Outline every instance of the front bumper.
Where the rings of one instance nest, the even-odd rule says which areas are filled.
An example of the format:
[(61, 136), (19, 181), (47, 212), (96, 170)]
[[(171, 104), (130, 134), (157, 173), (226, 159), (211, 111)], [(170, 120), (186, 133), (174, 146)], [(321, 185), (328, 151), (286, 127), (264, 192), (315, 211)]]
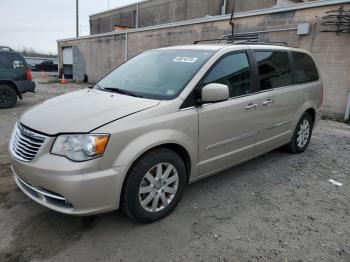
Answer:
[(102, 170), (98, 170), (98, 159), (82, 163), (76, 163), (62, 157), (49, 154), (45, 154), (41, 158), (31, 162), (23, 162), (11, 157), (11, 165), (17, 185), (26, 195), (41, 205), (62, 213), (74, 215), (90, 215), (118, 209), (124, 176), (124, 171), (121, 167)]

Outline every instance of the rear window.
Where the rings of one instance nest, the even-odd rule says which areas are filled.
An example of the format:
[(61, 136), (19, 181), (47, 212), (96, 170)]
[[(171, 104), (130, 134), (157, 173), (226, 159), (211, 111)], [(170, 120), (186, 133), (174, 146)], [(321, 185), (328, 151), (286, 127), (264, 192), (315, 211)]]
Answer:
[(260, 87), (261, 90), (267, 90), (280, 87), (287, 86), (292, 84), (291, 68), (287, 52), (279, 51), (274, 52), (272, 51), (255, 51), (255, 57), (258, 64), (259, 75)]
[(24, 68), (26, 67), (26, 63), (22, 57), (18, 54), (14, 53), (0, 53), (0, 68), (13, 69), (19, 69)]
[(293, 79), (294, 84), (299, 84), (309, 82), (316, 81), (319, 79), (319, 75), (315, 64), (313, 60), (308, 54), (297, 52), (292, 52), (292, 56), (294, 61), (295, 67), (295, 73)]

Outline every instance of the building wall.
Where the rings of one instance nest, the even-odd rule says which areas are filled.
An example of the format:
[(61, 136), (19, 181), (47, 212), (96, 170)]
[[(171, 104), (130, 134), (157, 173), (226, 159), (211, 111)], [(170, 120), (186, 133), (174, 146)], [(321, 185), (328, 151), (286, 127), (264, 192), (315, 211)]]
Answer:
[[(261, 40), (270, 41), (282, 41), (287, 42), (292, 46), (304, 48), (313, 52), (320, 69), (324, 84), (324, 114), (328, 116), (340, 117), (344, 116), (347, 97), (350, 90), (350, 58), (349, 54), (350, 34), (341, 34), (320, 32), (325, 29), (321, 24), (322, 18), (327, 11), (338, 9), (339, 5), (328, 6), (261, 15), (239, 18), (235, 19), (236, 27), (236, 33), (243, 33), (260, 31)], [(232, 31), (227, 20), (218, 21), (141, 31), (127, 33), (127, 46), (124, 34), (107, 35), (59, 42), (59, 55), (63, 46), (76, 46), (87, 61), (85, 71), (90, 81), (94, 83), (115, 67), (125, 61), (126, 56), (129, 58), (145, 50), (167, 46), (183, 44), (190, 44), (199, 39), (217, 38)], [(298, 36), (296, 29), (299, 23), (309, 22), (311, 26), (311, 34), (304, 36)], [(344, 9), (350, 10), (350, 4), (345, 4)], [(282, 29), (283, 31), (270, 32)], [(268, 31), (263, 33), (261, 31)]]
[[(139, 10), (138, 27), (143, 27), (199, 18), (207, 16), (216, 16), (222, 14), (222, 8), (224, 4), (225, 0), (151, 0), (139, 3)], [(122, 25), (131, 28), (136, 28), (136, 22), (137, 4), (118, 9), (113, 10), (100, 14), (90, 16), (90, 34), (97, 34), (113, 31), (115, 25)], [(265, 8), (271, 7), (276, 4), (276, 0), (235, 0), (235, 12), (240, 12)], [(226, 0), (226, 14), (232, 13), (231, 12), (234, 0)]]
[(252, 10), (256, 10), (265, 8), (269, 8), (275, 5), (277, 1), (278, 0), (243, 0), (239, 1), (235, 0), (228, 0), (227, 3), (227, 7), (228, 13), (230, 13), (232, 9), (234, 1), (235, 3), (235, 12), (243, 12)]
[(136, 5), (131, 6), (115, 10), (108, 12), (95, 16), (90, 16), (90, 34), (95, 34), (108, 32), (113, 31), (115, 25), (123, 25), (130, 28), (136, 28)]
[(72, 50), (73, 56), (73, 78), (77, 81), (82, 81), (85, 79), (86, 71), (86, 62), (84, 54), (81, 52), (78, 46), (73, 46)]

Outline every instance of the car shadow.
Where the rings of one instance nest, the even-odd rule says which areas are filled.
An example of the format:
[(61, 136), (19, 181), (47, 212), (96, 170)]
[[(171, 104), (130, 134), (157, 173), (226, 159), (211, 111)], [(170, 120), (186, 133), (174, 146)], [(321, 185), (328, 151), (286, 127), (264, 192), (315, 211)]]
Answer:
[[(140, 235), (148, 236), (140, 241), (140, 246), (149, 246), (148, 239), (152, 239), (161, 246), (166, 239), (179, 244), (183, 241), (190, 241), (195, 233), (206, 234), (212, 229), (211, 220), (215, 222), (234, 218), (236, 212), (241, 212), (249, 206), (241, 205), (240, 195), (244, 196), (249, 192), (255, 192), (256, 181), (261, 173), (256, 171), (262, 170), (276, 161), (281, 161), (290, 155), (281, 150), (277, 150), (225, 171), (192, 184), (188, 185), (178, 206), (169, 216), (160, 221), (150, 224), (139, 224), (134, 222), (120, 211), (116, 211), (93, 216), (83, 217), (69, 216), (46, 209), (31, 201), (20, 204), (22, 209), (29, 209), (33, 208), (35, 212), (17, 224), (12, 231), (13, 239), (8, 247), (0, 251), (0, 261), (26, 261), (48, 259), (82, 241), (88, 241), (92, 239), (100, 239), (105, 242), (111, 241), (126, 246), (136, 239), (140, 240)], [(177, 239), (173, 237), (182, 232), (182, 238)], [(224, 191), (226, 200), (221, 199)], [(24, 194), (17, 190), (15, 194)], [(27, 211), (22, 213), (33, 213)]]

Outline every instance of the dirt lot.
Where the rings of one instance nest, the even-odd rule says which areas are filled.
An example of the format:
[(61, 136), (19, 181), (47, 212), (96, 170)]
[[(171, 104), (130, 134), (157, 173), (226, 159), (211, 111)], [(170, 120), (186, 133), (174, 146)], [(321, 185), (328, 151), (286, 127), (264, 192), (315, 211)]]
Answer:
[[(63, 93), (79, 89), (81, 85), (53, 85), (39, 84), (37, 94), (26, 94), (24, 100), (19, 102), (15, 108), (0, 111), (0, 261), (178, 261), (350, 261), (350, 127), (344, 124), (328, 121), (322, 121), (316, 130), (308, 150), (303, 155), (291, 155), (280, 149), (220, 174), (188, 186), (178, 207), (170, 216), (159, 222), (148, 225), (138, 225), (133, 223), (120, 212), (114, 212), (93, 217), (73, 217), (59, 214), (40, 206), (27, 198), (16, 186), (11, 175), (7, 146), (11, 130), (16, 120), (24, 110), (40, 102)], [(344, 184), (340, 188), (328, 182), (330, 177)]]

